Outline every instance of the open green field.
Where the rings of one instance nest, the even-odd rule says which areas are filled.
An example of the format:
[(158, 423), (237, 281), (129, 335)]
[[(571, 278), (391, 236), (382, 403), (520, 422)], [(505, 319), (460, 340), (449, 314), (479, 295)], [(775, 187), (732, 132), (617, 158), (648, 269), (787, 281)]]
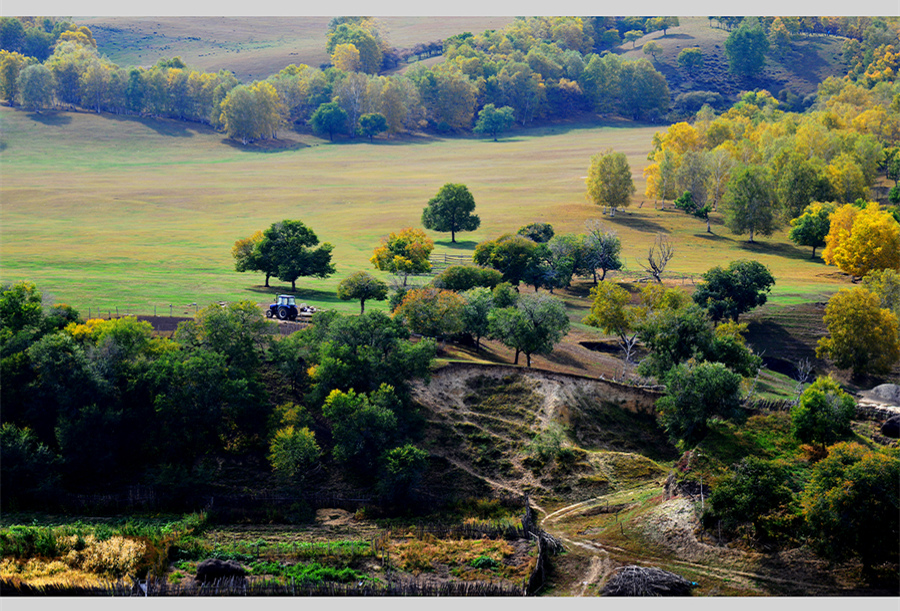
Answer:
[[(672, 233), (678, 251), (669, 268), (680, 273), (698, 273), (737, 258), (754, 258), (769, 266), (777, 280), (771, 302), (777, 305), (823, 300), (847, 280), (787, 241), (783, 231), (752, 245), (728, 232), (714, 213), (714, 235), (705, 234), (705, 224), (674, 209), (658, 210), (643, 196), (646, 156), (656, 127), (627, 124), (556, 126), (517, 131), (497, 143), (484, 139), (424, 137), (395, 141), (332, 143), (290, 132), (280, 135), (293, 141), (285, 150), (266, 152), (239, 147), (209, 128), (185, 123), (71, 113), (34, 114), (0, 107), (2, 180), (0, 209), (2, 283), (30, 279), (44, 292), (87, 313), (88, 308), (134, 313), (165, 313), (171, 303), (174, 314), (193, 313), (193, 304), (249, 299), (262, 303), (291, 286), (275, 279), (267, 290), (261, 274), (235, 273), (230, 251), (234, 241), (285, 218), (303, 220), (323, 241), (333, 242), (338, 274), (326, 280), (298, 279), (298, 298), (314, 305), (354, 311), (359, 304), (336, 301), (336, 283), (355, 270), (373, 270), (368, 260), (383, 235), (408, 226), (420, 226), (421, 211), (440, 186), (448, 182), (466, 183), (475, 197), (482, 224), (477, 232), (459, 234), (459, 242), (451, 246), (449, 235), (433, 233), (437, 253), (471, 253), (477, 243), (534, 221), (551, 222), (558, 233), (582, 231), (588, 219), (601, 219), (620, 233), (627, 267), (635, 271), (657, 232)], [(609, 148), (627, 153), (638, 191), (630, 210), (610, 218), (586, 198), (584, 182), (591, 155)]]
[[(264, 79), (290, 64), (305, 64), (316, 67), (329, 61), (325, 48), (328, 24), (332, 17), (324, 16), (290, 17), (172, 17), (97, 16), (73, 18), (76, 24), (89, 26), (98, 44), (99, 51), (121, 66), (150, 66), (163, 58), (181, 57), (189, 66), (207, 71), (230, 70), (243, 82)], [(500, 29), (514, 19), (509, 17), (468, 16), (434, 17), (390, 16), (378, 18), (382, 36), (390, 45), (399, 48), (412, 48), (416, 43), (440, 40), (464, 31), (481, 32), (488, 29)]]

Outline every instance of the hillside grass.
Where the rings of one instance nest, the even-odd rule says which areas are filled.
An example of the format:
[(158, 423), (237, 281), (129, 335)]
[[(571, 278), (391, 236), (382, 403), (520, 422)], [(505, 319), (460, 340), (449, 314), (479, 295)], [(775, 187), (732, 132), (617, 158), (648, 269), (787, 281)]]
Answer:
[[(325, 49), (329, 16), (186, 17), (94, 16), (73, 18), (76, 23), (90, 28), (98, 45), (98, 50), (120, 66), (151, 66), (159, 60), (179, 56), (189, 67), (214, 72), (223, 69), (233, 71), (239, 80), (246, 83), (266, 78), (290, 64), (306, 64), (315, 68), (330, 61)], [(439, 17), (387, 16), (378, 18), (382, 36), (392, 47), (411, 48), (416, 44), (438, 40), (466, 31), (480, 33), (487, 29), (502, 29), (513, 17), (467, 16)]]
[[(0, 107), (3, 207), (0, 211), (2, 282), (30, 280), (46, 293), (81, 310), (121, 308), (144, 314), (173, 305), (174, 314), (194, 312), (190, 305), (246, 299), (265, 304), (273, 294), (290, 291), (290, 285), (273, 278), (267, 290), (262, 274), (234, 272), (230, 251), (234, 241), (285, 218), (302, 220), (334, 248), (337, 275), (323, 280), (299, 278), (296, 294), (302, 302), (352, 312), (359, 304), (337, 300), (334, 291), (339, 280), (355, 270), (373, 271), (368, 259), (383, 235), (407, 226), (420, 226), (421, 210), (444, 182), (466, 183), (473, 194), (482, 223), (478, 231), (460, 234), (455, 245), (446, 234), (433, 233), (437, 252), (470, 254), (477, 243), (534, 221), (551, 222), (558, 233), (583, 231), (586, 220), (601, 219), (621, 236), (626, 267), (635, 271), (657, 232), (671, 232), (678, 251), (669, 269), (695, 274), (737, 258), (753, 258), (769, 266), (777, 280), (770, 302), (776, 305), (823, 300), (848, 281), (786, 240), (784, 230), (753, 244), (724, 230), (719, 214), (713, 214), (714, 235), (706, 234), (704, 223), (670, 208), (661, 211), (642, 195), (646, 185), (642, 173), (655, 127), (620, 123), (567, 125), (518, 130), (497, 143), (485, 139), (420, 137), (375, 141), (350, 140), (332, 144), (308, 135), (281, 133), (282, 150), (243, 149), (207, 127), (186, 123), (79, 113), (32, 113)], [(610, 218), (586, 198), (584, 182), (591, 155), (611, 147), (628, 156), (638, 193), (631, 208)]]
[[(792, 42), (790, 50), (780, 57), (772, 53), (767, 55), (765, 68), (757, 78), (749, 79), (736, 77), (729, 72), (725, 44), (730, 32), (714, 21), (718, 27), (712, 27), (708, 17), (679, 17), (680, 26), (669, 29), (665, 37), (662, 31), (652, 32), (637, 40), (634, 45), (625, 42), (615, 50), (624, 58), (631, 60), (642, 58), (650, 59), (667, 80), (673, 99), (679, 94), (689, 91), (717, 91), (727, 98), (734, 99), (743, 91), (751, 91), (758, 88), (766, 89), (776, 96), (783, 88), (801, 97), (816, 92), (819, 83), (829, 76), (843, 76), (849, 68), (843, 63), (842, 48), (845, 38), (833, 36), (798, 36)], [(689, 74), (677, 64), (677, 56), (684, 48), (700, 47), (705, 65), (695, 74)], [(664, 50), (654, 59), (643, 52), (643, 45), (650, 41), (656, 41)]]

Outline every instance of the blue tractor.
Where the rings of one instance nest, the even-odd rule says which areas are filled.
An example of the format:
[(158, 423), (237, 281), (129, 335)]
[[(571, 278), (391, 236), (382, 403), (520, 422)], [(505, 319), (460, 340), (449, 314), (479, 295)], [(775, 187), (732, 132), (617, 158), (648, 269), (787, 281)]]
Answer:
[(293, 321), (297, 319), (298, 315), (298, 309), (295, 302), (295, 297), (290, 295), (277, 295), (275, 303), (269, 305), (265, 315), (269, 318), (277, 318), (281, 320), (289, 320)]

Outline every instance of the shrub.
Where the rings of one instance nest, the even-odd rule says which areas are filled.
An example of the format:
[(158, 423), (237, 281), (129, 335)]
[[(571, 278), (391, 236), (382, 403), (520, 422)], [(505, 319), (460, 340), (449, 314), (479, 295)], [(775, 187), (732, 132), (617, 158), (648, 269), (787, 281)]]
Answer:
[(851, 396), (841, 390), (837, 382), (830, 377), (820, 377), (802, 393), (798, 404), (791, 409), (792, 433), (800, 441), (806, 443), (819, 443), (822, 448), (837, 441), (851, 432), (851, 420), (855, 412), (855, 402)]
[(477, 287), (495, 288), (502, 280), (502, 274), (497, 270), (467, 265), (452, 265), (435, 277), (433, 283), (435, 287), (455, 291), (465, 291)]

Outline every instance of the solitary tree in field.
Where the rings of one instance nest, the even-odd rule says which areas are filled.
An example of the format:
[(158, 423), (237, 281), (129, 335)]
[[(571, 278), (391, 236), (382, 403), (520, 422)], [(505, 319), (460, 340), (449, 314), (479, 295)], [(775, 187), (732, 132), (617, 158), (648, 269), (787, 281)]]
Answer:
[(633, 48), (635, 48), (636, 42), (639, 39), (644, 36), (644, 32), (640, 30), (630, 30), (625, 33), (624, 37), (626, 42), (632, 42)]
[(642, 49), (644, 54), (651, 55), (654, 61), (655, 61), (657, 55), (663, 51), (663, 47), (657, 42), (653, 41), (649, 41), (644, 44)]
[(451, 232), (451, 242), (455, 243), (455, 233), (459, 231), (472, 231), (480, 227), (480, 218), (472, 213), (475, 208), (475, 200), (465, 185), (460, 184), (446, 183), (438, 192), (436, 196), (429, 200), (428, 205), (423, 211), (422, 222), (426, 228), (441, 232)]
[(509, 106), (504, 106), (498, 109), (494, 104), (487, 104), (478, 114), (478, 118), (475, 126), (473, 130), (476, 133), (483, 133), (490, 134), (496, 143), (499, 133), (506, 131), (511, 127), (515, 119), (514, 114), (514, 109)]
[(586, 181), (588, 194), (595, 204), (609, 206), (613, 217), (617, 207), (627, 207), (630, 203), (631, 197), (636, 191), (632, 178), (631, 171), (625, 154), (610, 149), (605, 152), (593, 156)]
[(337, 288), (337, 296), (341, 299), (347, 301), (359, 298), (361, 306), (360, 315), (364, 314), (364, 307), (365, 301), (370, 299), (382, 301), (387, 298), (388, 286), (385, 282), (364, 271), (359, 271), (349, 276), (340, 282)]
[(285, 220), (274, 224), (264, 232), (264, 242), (263, 247), (269, 258), (277, 267), (277, 275), (280, 280), (291, 282), (292, 291), (296, 290), (296, 279), (302, 276), (325, 278), (335, 273), (335, 268), (331, 261), (331, 252), (334, 246), (327, 242), (320, 245), (316, 234), (301, 221)]
[(694, 75), (702, 67), (704, 62), (702, 52), (699, 47), (690, 47), (684, 49), (678, 54), (677, 59), (678, 65), (682, 68), (689, 74)]

